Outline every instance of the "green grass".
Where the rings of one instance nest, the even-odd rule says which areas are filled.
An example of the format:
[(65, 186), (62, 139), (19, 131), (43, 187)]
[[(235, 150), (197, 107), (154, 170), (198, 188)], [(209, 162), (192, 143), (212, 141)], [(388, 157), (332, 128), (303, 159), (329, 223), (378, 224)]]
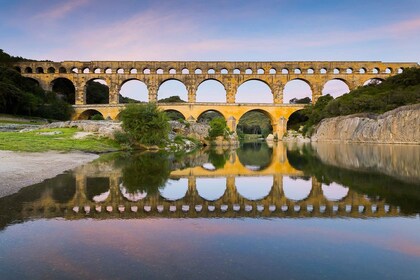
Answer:
[[(74, 150), (98, 153), (103, 152), (119, 150), (121, 149), (119, 144), (112, 140), (107, 138), (100, 138), (92, 135), (82, 139), (73, 139), (74, 134), (78, 131), (76, 128), (63, 128), (61, 129), (46, 129), (27, 132), (0, 132), (0, 150), (22, 151), (29, 152), (39, 152), (51, 150), (66, 151), (74, 151)], [(58, 131), (62, 132), (61, 134), (51, 135), (40, 135), (39, 132), (50, 132), (52, 131)]]

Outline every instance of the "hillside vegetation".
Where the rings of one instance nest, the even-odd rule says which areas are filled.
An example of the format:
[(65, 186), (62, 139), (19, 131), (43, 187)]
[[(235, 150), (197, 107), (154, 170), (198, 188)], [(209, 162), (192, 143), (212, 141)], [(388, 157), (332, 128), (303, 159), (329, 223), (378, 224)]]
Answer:
[(420, 68), (406, 68), (403, 73), (397, 75), (389, 78), (378, 84), (374, 83), (353, 90), (335, 99), (329, 95), (320, 97), (315, 105), (310, 105), (304, 110), (293, 115), (290, 120), (291, 126), (297, 127), (303, 125), (303, 133), (311, 133), (312, 127), (317, 124), (323, 119), (332, 117), (362, 113), (380, 114), (398, 107), (406, 105), (420, 103)]

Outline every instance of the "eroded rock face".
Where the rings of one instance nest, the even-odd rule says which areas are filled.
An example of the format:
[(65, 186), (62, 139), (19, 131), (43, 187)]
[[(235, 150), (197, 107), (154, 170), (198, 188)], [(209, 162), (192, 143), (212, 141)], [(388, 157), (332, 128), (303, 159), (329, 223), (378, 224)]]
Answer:
[(86, 132), (91, 132), (96, 133), (102, 136), (114, 139), (114, 133), (118, 131), (122, 132), (121, 122), (107, 121), (99, 121), (83, 120), (78, 121), (74, 121), (56, 122), (43, 126), (45, 128), (61, 128), (76, 127)]
[(352, 142), (383, 143), (405, 143), (420, 144), (420, 104), (401, 107), (378, 116), (374, 115), (354, 115), (337, 117), (333, 118), (325, 119), (315, 128), (315, 132), (311, 138), (311, 141), (329, 141)]
[(179, 134), (184, 136), (194, 138), (203, 141), (208, 137), (208, 131), (210, 127), (208, 124), (198, 123), (182, 123), (178, 121), (169, 121), (173, 134)]

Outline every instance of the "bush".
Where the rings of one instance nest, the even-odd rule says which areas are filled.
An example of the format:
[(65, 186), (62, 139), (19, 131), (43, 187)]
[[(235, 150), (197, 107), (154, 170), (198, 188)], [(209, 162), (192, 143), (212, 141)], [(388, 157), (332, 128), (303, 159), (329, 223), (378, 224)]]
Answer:
[(92, 116), (91, 119), (92, 120), (98, 120), (96, 121), (100, 120), (104, 120), (103, 116), (100, 114), (96, 114)]
[(163, 146), (168, 140), (169, 126), (168, 119), (165, 113), (159, 109), (155, 103), (146, 103), (144, 104), (128, 104), (126, 108), (121, 113), (122, 127), (132, 141), (132, 143), (137, 143), (147, 145), (154, 145)]
[(212, 140), (213, 139), (219, 136), (224, 136), (229, 133), (229, 129), (228, 129), (226, 121), (224, 118), (217, 117), (213, 119), (212, 119), (209, 124), (210, 126), (209, 132), (209, 136)]

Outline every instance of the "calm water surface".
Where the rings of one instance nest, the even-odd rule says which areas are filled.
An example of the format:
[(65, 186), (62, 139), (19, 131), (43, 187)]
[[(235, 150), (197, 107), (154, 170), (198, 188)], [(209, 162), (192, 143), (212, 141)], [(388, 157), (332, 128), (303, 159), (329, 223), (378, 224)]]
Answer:
[(420, 146), (319, 144), (315, 145), (275, 145), (270, 147), (264, 143), (246, 143), (237, 150), (206, 150), (187, 155), (154, 153), (105, 155), (98, 160), (39, 184), (27, 187), (12, 195), (0, 198), (0, 279), (337, 279), (420, 279), (420, 267)]

